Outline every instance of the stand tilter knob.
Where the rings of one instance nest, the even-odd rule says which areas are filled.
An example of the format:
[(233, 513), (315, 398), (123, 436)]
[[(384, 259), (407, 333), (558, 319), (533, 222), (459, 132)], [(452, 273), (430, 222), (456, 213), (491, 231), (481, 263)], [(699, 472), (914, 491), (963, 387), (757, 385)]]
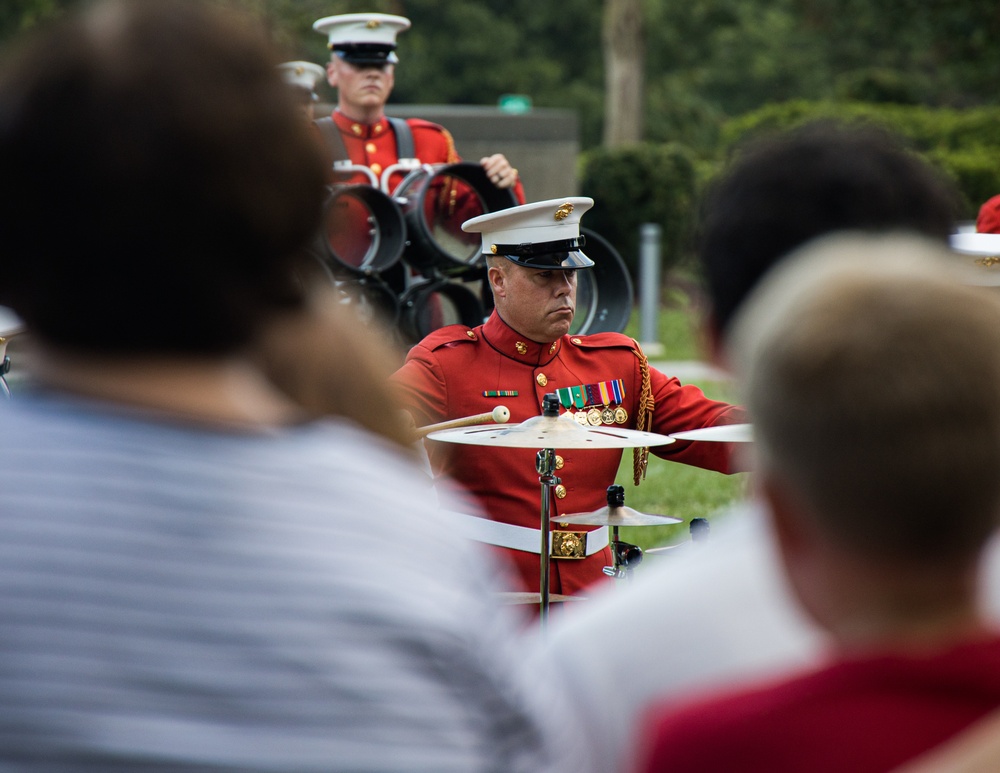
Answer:
[(639, 546), (633, 544), (622, 542), (616, 539), (612, 544), (614, 565), (610, 567), (604, 567), (602, 571), (605, 575), (621, 579), (627, 577), (629, 572), (637, 567), (642, 562), (643, 552)]
[(624, 486), (617, 484), (612, 484), (607, 488), (606, 497), (607, 504), (609, 508), (614, 507), (620, 507), (624, 506), (625, 496), (625, 491)]
[[(629, 576), (629, 572), (637, 567), (642, 561), (643, 551), (639, 546), (620, 541), (618, 528), (615, 524), (612, 529), (612, 537), (611, 546), (613, 554), (613, 565), (602, 570), (607, 575), (621, 579)], [(607, 503), (609, 511), (624, 507), (625, 493), (624, 487), (618, 484), (612, 484), (607, 489), (606, 493)]]
[(624, 542), (618, 541), (615, 546), (615, 557), (619, 566), (624, 569), (634, 569), (642, 562), (643, 552), (639, 546)]

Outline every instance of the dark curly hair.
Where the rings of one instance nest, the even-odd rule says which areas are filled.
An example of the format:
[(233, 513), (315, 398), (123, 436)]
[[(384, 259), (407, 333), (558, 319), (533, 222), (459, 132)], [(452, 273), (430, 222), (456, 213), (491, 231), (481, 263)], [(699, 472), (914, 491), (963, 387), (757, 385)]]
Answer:
[(958, 201), (953, 188), (934, 168), (906, 148), (898, 138), (876, 126), (820, 121), (754, 141), (738, 151), (729, 169), (714, 182), (703, 202), (699, 236), (699, 256), (712, 301), (715, 330), (724, 336), (738, 307), (763, 275), (792, 250), (818, 236), (841, 230), (876, 232), (897, 230), (917, 232), (944, 243), (953, 229)]
[(318, 150), (275, 66), (279, 61), (257, 21), (207, 3), (111, 0), (66, 17), (17, 45), (0, 68), (0, 202), (0, 302), (14, 308), (34, 333), (50, 344), (73, 349), (126, 354), (132, 352), (225, 352), (247, 343), (272, 312), (302, 306), (304, 293), (297, 273), (303, 247), (318, 229), (325, 173)]

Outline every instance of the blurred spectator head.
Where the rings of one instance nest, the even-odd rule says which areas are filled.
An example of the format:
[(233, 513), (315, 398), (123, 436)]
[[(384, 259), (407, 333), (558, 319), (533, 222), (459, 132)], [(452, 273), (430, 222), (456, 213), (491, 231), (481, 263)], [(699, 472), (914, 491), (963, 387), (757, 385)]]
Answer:
[(791, 251), (815, 237), (840, 230), (881, 231), (909, 229), (945, 243), (953, 228), (958, 203), (952, 187), (927, 163), (905, 148), (897, 138), (879, 128), (822, 121), (760, 139), (739, 150), (728, 170), (712, 185), (703, 205), (700, 232), (700, 255), (711, 299), (713, 333), (724, 338), (733, 315), (758, 280)]
[(215, 352), (232, 350), (248, 341), (273, 312), (301, 306), (304, 296), (297, 272), (302, 248), (318, 229), (323, 188), (321, 156), (277, 67), (278, 60), (262, 28), (252, 19), (207, 3), (106, 0), (72, 14), (19, 42), (0, 66), (0, 155), (4, 160), (0, 197), (5, 203), (0, 219), (0, 302), (15, 308), (35, 334), (50, 344), (69, 349), (125, 354), (132, 352)]

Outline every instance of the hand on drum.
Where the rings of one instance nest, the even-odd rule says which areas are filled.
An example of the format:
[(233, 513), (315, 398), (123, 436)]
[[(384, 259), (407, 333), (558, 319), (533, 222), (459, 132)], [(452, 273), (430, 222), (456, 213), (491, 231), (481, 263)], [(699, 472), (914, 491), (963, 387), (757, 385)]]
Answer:
[(516, 183), (518, 179), (518, 174), (517, 169), (513, 168), (503, 154), (494, 154), (494, 155), (482, 158), (479, 163), (483, 168), (491, 182), (499, 189), (504, 189), (513, 187)]

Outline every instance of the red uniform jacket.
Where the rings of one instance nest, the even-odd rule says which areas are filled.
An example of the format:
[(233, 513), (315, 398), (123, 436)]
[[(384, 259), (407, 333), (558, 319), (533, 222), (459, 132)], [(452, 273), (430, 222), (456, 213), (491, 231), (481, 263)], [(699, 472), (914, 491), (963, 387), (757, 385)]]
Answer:
[[(624, 334), (606, 333), (587, 336), (565, 336), (550, 344), (539, 344), (520, 336), (494, 313), (484, 325), (471, 329), (457, 324), (434, 331), (410, 351), (403, 366), (392, 377), (405, 405), (419, 426), (491, 411), (497, 404), (509, 407), (512, 424), (540, 415), (544, 395), (559, 388), (622, 379), (625, 391), (622, 407), (629, 413), (625, 428), (634, 429), (641, 387), (640, 361), (633, 350), (638, 346)], [(519, 449), (427, 442), (434, 473), (450, 476), (475, 497), (478, 507), (492, 519), (535, 529), (540, 528), (541, 490), (535, 464), (537, 449)], [(651, 431), (662, 434), (746, 420), (740, 408), (706, 398), (700, 390), (650, 368), (655, 408)], [(622, 450), (556, 450), (563, 464), (556, 472), (566, 490), (557, 493), (552, 515), (592, 512), (606, 506), (606, 487), (615, 482)], [(609, 547), (587, 558), (552, 560), (549, 591), (570, 595), (605, 576), (601, 569), (612, 564)], [(729, 473), (729, 444), (679, 441), (650, 451), (664, 458)], [(517, 569), (524, 591), (539, 591), (540, 563), (538, 554), (500, 548)], [(518, 394), (499, 397), (483, 396), (485, 392), (501, 390)], [(569, 530), (588, 531), (598, 527), (572, 526)]]
[[(339, 130), (349, 157), (352, 163), (369, 167), (379, 180), (385, 168), (398, 162), (396, 139), (390, 124), (385, 118), (373, 124), (365, 124), (352, 120), (335, 110), (331, 117)], [(424, 164), (455, 163), (462, 161), (456, 151), (452, 137), (444, 127), (429, 121), (409, 117), (406, 121), (412, 132), (416, 157)], [(349, 177), (340, 174), (335, 182), (355, 184), (366, 184), (370, 182), (364, 174), (357, 173)], [(389, 192), (393, 192), (405, 176), (406, 172), (397, 172), (390, 176)], [(519, 203), (523, 204), (525, 200), (522, 186), (519, 180), (514, 191)]]

